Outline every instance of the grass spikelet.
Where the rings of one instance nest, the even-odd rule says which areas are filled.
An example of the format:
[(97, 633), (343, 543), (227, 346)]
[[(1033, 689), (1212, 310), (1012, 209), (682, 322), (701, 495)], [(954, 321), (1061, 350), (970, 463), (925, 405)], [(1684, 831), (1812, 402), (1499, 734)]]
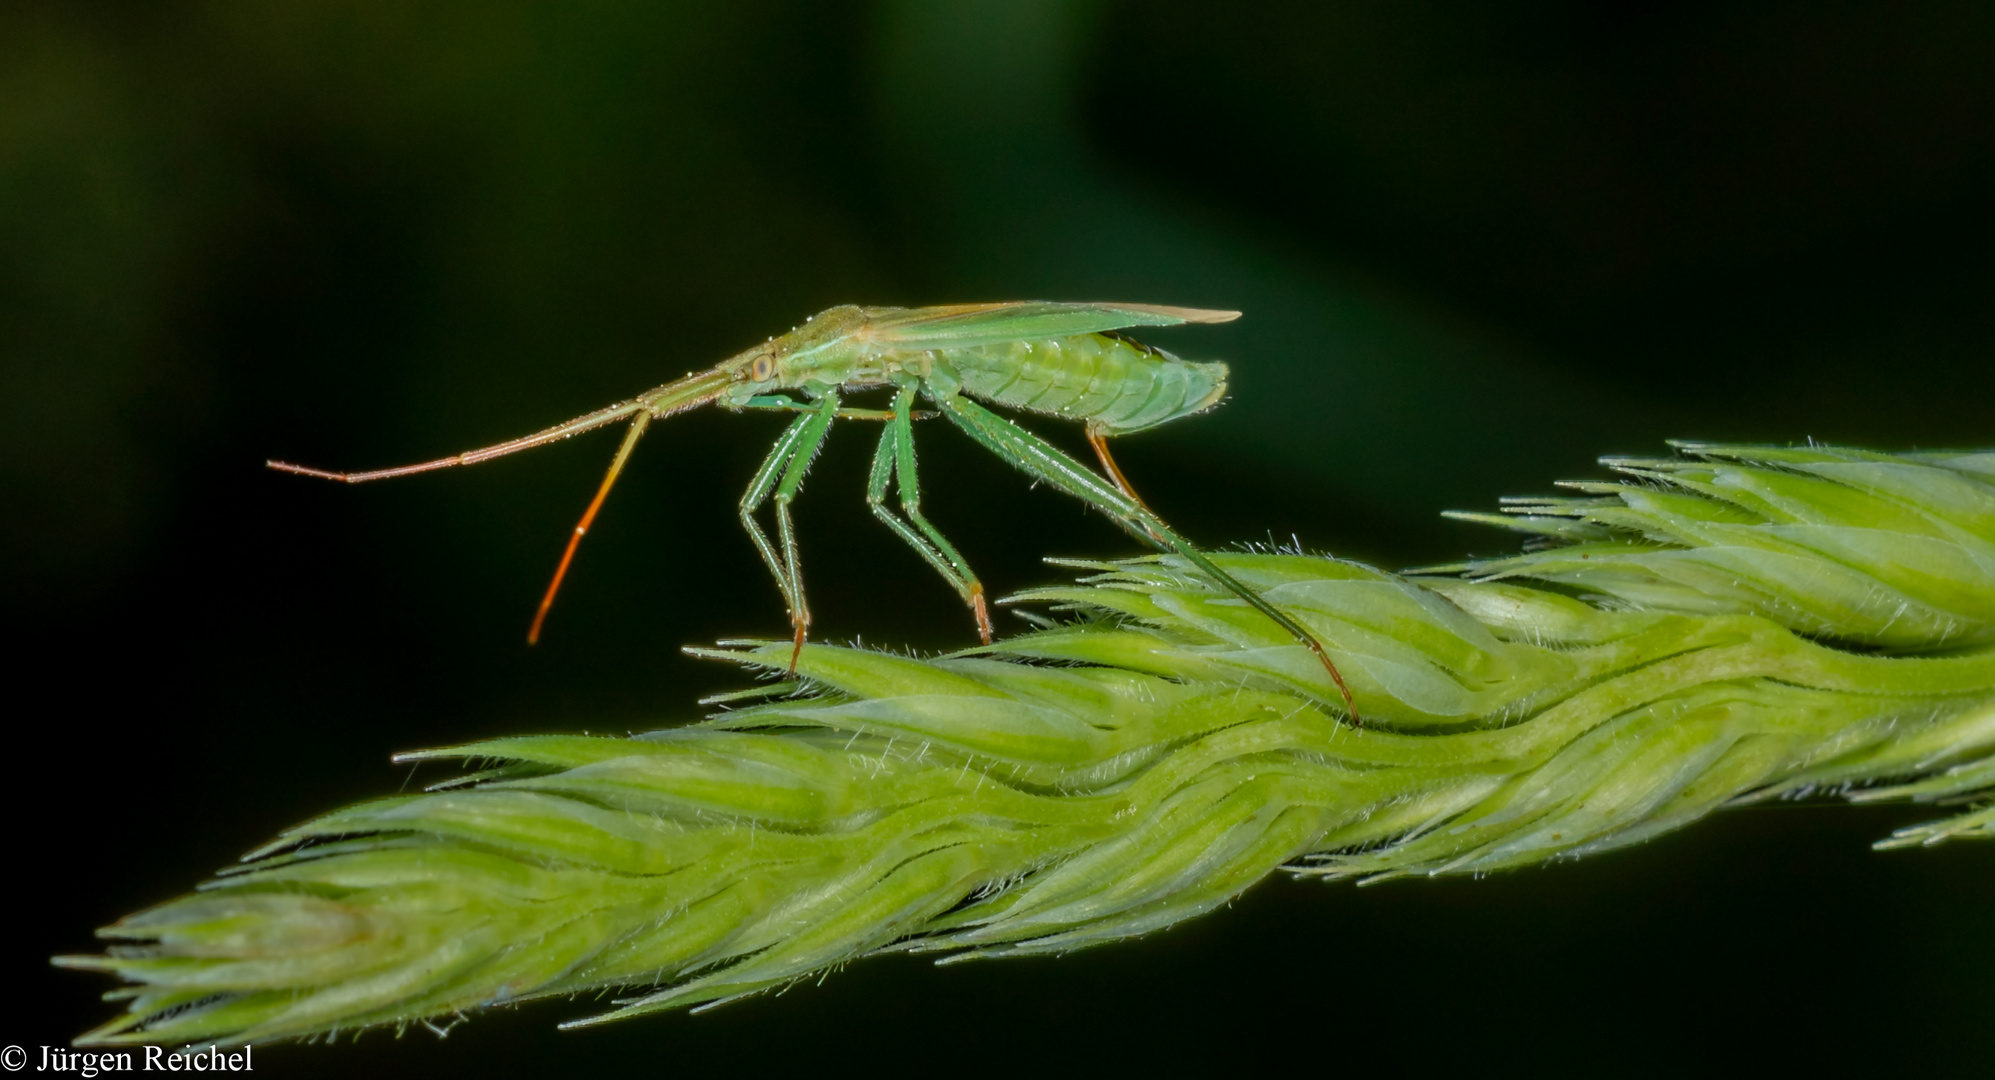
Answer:
[[(566, 736), (503, 739), (403, 756), (491, 766), (422, 794), (366, 801), (296, 827), (194, 893), (106, 927), (107, 954), (56, 960), (133, 982), (125, 1013), (79, 1043), (233, 1044), (413, 1022), (525, 999), (615, 988), (626, 996), (583, 1024), (734, 1000), (885, 950), (937, 952), (947, 960), (1066, 951), (1141, 934), (1211, 910), (1275, 870), (1351, 879), (1486, 872), (1631, 845), (1736, 802), (1817, 790), (1936, 803), (1953, 816), (1880, 840), (1883, 849), (1995, 836), (1995, 455), (1891, 455), (1821, 447), (1774, 449), (1695, 444), (1677, 458), (1610, 461), (1629, 480), (1575, 485), (1579, 496), (1511, 501), (1492, 520), (1529, 536), (1526, 553), (1403, 576), (1305, 554), (1236, 552), (1211, 557), (1329, 645), (1366, 712), (1366, 728), (1350, 727), (1321, 667), (1291, 635), (1174, 556), (1076, 564), (1088, 578), (1014, 598), (1079, 611), (1082, 617), (977, 650), (928, 660), (852, 648), (807, 646), (791, 681), (710, 699), (744, 706), (700, 722), (624, 739)], [(785, 641), (697, 651), (764, 673), (781, 672), (791, 647)]]

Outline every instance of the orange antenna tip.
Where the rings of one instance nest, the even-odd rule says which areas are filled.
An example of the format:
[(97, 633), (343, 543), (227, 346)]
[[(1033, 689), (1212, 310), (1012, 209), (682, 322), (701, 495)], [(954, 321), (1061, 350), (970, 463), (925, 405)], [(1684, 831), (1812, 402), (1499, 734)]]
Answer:
[(527, 636), (528, 645), (537, 644), (543, 625), (581, 541), (597, 514), (650, 420), (649, 413), (638, 412), (599, 489), (575, 527), (551, 581), (536, 612)]
[(293, 474), (339, 481), (348, 480), (348, 474), (302, 466), (275, 460), (267, 460), (265, 464), (268, 469)]

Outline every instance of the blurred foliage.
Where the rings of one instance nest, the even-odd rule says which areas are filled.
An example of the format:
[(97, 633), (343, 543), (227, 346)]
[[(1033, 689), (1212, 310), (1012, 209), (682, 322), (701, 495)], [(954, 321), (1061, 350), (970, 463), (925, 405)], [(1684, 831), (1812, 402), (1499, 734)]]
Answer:
[[(703, 365), (832, 303), (1101, 298), (1242, 308), (1239, 324), (1160, 345), (1235, 365), (1235, 399), (1211, 416), (1128, 440), (1123, 463), (1163, 514), (1206, 543), (1274, 535), (1396, 565), (1453, 558), (1486, 539), (1431, 514), (1582, 474), (1601, 451), (1649, 450), (1664, 436), (1916, 446), (1988, 444), (1995, 326), (1988, 313), (1994, 24), (1973, 5), (1529, 5), (1464, 11), (1423, 4), (1196, 4), (1187, 0), (596, 4), (31, 0), (0, 9), (0, 588), (29, 641), (16, 656), (29, 697), (67, 701), (55, 755), (120, 740), (102, 783), (162, 813), (221, 823), (199, 851), (159, 850), (77, 882), (78, 932), (176, 890), (189, 860), (231, 858), (283, 822), (377, 784), (383, 750), (549, 727), (634, 727), (706, 684), (672, 646), (777, 625), (781, 610), (729, 512), (773, 431), (753, 417), (684, 417), (654, 434), (598, 527), (537, 654), (518, 644), (533, 601), (611, 448), (598, 440), (401, 486), (345, 490), (262, 474), (265, 457), (355, 468), (426, 458), (537, 428)], [(828, 637), (960, 645), (967, 630), (946, 591), (863, 512), (863, 441), (833, 439), (800, 509), (813, 597)], [(1123, 554), (1119, 534), (938, 432), (922, 431), (931, 510), (997, 591), (1042, 583), (1041, 553)], [(320, 732), (310, 777), (259, 772)], [(1895, 1022), (1948, 1031), (1945, 1009)], [(705, 571), (667, 580), (668, 561)]]

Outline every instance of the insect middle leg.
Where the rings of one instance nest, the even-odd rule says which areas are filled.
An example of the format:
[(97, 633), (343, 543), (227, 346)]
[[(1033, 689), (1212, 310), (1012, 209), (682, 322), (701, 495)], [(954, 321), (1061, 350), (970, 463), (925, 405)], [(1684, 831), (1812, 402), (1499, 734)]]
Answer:
[[(983, 644), (990, 644), (993, 636), (983, 585), (953, 545), (923, 516), (915, 462), (911, 410), (916, 391), (912, 386), (901, 388), (894, 404), (893, 417), (884, 430), (871, 467), (866, 503), (874, 515), (927, 560), (958, 592), (971, 609)], [(902, 510), (908, 520), (900, 520), (886, 505), (889, 482), (897, 478)]]
[[(794, 672), (811, 620), (802, 582), (799, 557), (790, 507), (839, 407), (836, 394), (827, 393), (812, 411), (800, 416), (787, 428), (757, 472), (739, 504), (739, 517), (782, 593), (790, 614), (795, 638), (789, 671)], [(753, 516), (773, 494), (780, 547), (773, 543)]]

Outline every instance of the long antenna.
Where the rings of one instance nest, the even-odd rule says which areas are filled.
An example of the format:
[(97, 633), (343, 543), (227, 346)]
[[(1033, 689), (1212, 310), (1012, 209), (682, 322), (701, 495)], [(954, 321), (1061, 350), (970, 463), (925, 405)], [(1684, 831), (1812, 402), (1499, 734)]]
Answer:
[(372, 471), (344, 472), (325, 470), (273, 460), (266, 461), (266, 466), (277, 471), (349, 483), (355, 483), (413, 475), (450, 467), (474, 464), (532, 448), (589, 431), (636, 413), (648, 413), (648, 404), (641, 398), (608, 407), (536, 433), (506, 442), (427, 462)]
[(578, 547), (651, 419), (650, 412), (639, 411), (619, 448), (599, 489), (575, 527), (551, 581), (538, 607), (527, 636), (528, 644), (537, 644), (543, 624)]
[(372, 471), (342, 472), (320, 469), (273, 460), (265, 462), (269, 469), (352, 484), (411, 475), (457, 466), (475, 464), (574, 436), (628, 417), (635, 418), (600, 487), (575, 528), (533, 620), (527, 638), (529, 644), (537, 643), (543, 624), (580, 543), (649, 422), (713, 402), (736, 377), (725, 365), (692, 374), (655, 388), (632, 400), (616, 404), (521, 438), (427, 462)]

